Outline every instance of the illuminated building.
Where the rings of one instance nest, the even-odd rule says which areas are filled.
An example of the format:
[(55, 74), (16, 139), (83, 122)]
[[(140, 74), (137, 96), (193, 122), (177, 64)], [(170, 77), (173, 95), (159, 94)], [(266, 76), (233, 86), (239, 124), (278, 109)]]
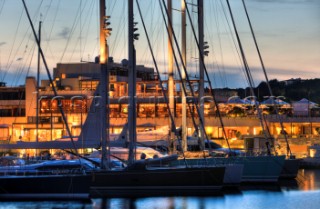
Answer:
[[(0, 87), (0, 137), (1, 143), (14, 143), (18, 141), (35, 141), (37, 132), (39, 142), (53, 140), (68, 135), (58, 107), (61, 106), (67, 116), (67, 120), (73, 136), (78, 136), (81, 131), (81, 127), (86, 119), (91, 103), (95, 101), (92, 98), (99, 82), (100, 64), (94, 63), (71, 63), (61, 64), (54, 68), (53, 75), (54, 84), (58, 91), (59, 98), (54, 98), (49, 80), (42, 80), (38, 98), (39, 104), (39, 109), (36, 108), (37, 95), (35, 77), (26, 77), (26, 83), (24, 87), (6, 87), (3, 82)], [(149, 129), (155, 129), (168, 125), (168, 115), (167, 106), (164, 100), (157, 75), (154, 73), (154, 69), (138, 65), (137, 70), (137, 132)], [(109, 57), (109, 90), (110, 102), (109, 106), (110, 128), (110, 133), (119, 133), (127, 121), (128, 103), (127, 65), (127, 61), (123, 59), (122, 63), (115, 63)], [(230, 97), (236, 94), (232, 91), (217, 91), (216, 93), (228, 137), (232, 146), (243, 148), (243, 137), (261, 135), (262, 129), (258, 118), (254, 115), (241, 115), (227, 114), (231, 107), (224, 103)], [(316, 137), (319, 136), (320, 122), (319, 117), (289, 117), (281, 114), (285, 129), (291, 141), (304, 139), (306, 145)], [(206, 129), (208, 136), (225, 146), (221, 125), (217, 117), (214, 105), (210, 99), (204, 103), (204, 112), (206, 124)], [(179, 81), (176, 81), (175, 90), (175, 120), (177, 127), (181, 126), (181, 93), (179, 89)], [(283, 138), (280, 133), (280, 125), (278, 119), (272, 115), (266, 115), (271, 133), (281, 142)], [(189, 136), (194, 130), (190, 112), (188, 111), (187, 123)], [(192, 85), (196, 88), (199, 80), (191, 80)], [(36, 129), (37, 115), (38, 110), (38, 132)], [(191, 104), (191, 111), (195, 111)], [(206, 94), (210, 95), (207, 89)], [(198, 119), (196, 114), (196, 122)]]

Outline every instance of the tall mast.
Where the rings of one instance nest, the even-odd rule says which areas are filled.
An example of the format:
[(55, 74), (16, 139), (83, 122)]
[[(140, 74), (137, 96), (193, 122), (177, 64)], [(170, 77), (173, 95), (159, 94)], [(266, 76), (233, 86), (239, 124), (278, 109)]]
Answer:
[(107, 105), (109, 88), (108, 81), (107, 62), (109, 55), (108, 53), (107, 36), (109, 32), (107, 26), (108, 25), (106, 21), (107, 20), (106, 11), (106, 7), (105, 0), (100, 0), (100, 62), (101, 70), (100, 85), (101, 105), (102, 103), (101, 112), (101, 145), (102, 149), (101, 166), (102, 169), (109, 169), (109, 164), (110, 152), (108, 144), (109, 144), (109, 136), (107, 124), (109, 124), (109, 114), (107, 114)]
[[(168, 30), (168, 87), (169, 107), (170, 111), (172, 114), (174, 120), (175, 115), (174, 100), (174, 87), (173, 68), (173, 50), (172, 45), (173, 41), (172, 38), (172, 34), (173, 32), (171, 27), (169, 27)], [(168, 22), (172, 22), (172, 0), (167, 0), (168, 16), (167, 15), (168, 21)], [(171, 120), (170, 116), (169, 118), (170, 130), (170, 138), (171, 142), (173, 142), (175, 138), (175, 134), (173, 128), (175, 126)]]
[[(200, 113), (199, 117), (201, 117), (204, 126), (205, 123), (204, 118), (204, 63), (204, 59), (200, 58), (204, 56), (204, 36), (203, 17), (203, 0), (198, 0), (198, 24), (199, 44), (199, 97)], [(205, 145), (204, 141), (204, 137), (205, 133), (203, 128), (200, 128), (200, 136), (202, 148), (203, 150)]]
[[(40, 72), (40, 56), (41, 38), (41, 25), (42, 23), (40, 19), (39, 25), (38, 38), (39, 42), (38, 49), (37, 71), (37, 75), (36, 92), (37, 93), (36, 100), (36, 142), (38, 142), (39, 135), (38, 131), (39, 127), (39, 94)], [(51, 120), (52, 122), (52, 118), (51, 116)]]
[(128, 66), (128, 86), (129, 90), (128, 95), (129, 99), (128, 110), (128, 120), (129, 142), (129, 164), (133, 163), (135, 159), (135, 152), (134, 152), (136, 141), (136, 101), (135, 97), (136, 91), (136, 80), (135, 57), (135, 51), (133, 42), (134, 40), (134, 29), (133, 4), (133, 0), (128, 0), (128, 57), (129, 61)]
[[(181, 0), (181, 27), (182, 33), (181, 42), (182, 60), (185, 67), (186, 65), (186, 7), (185, 0)], [(183, 151), (187, 151), (187, 114), (186, 107), (187, 109), (186, 100), (186, 96), (184, 91), (180, 91), (182, 92), (181, 96), (182, 102), (181, 100), (182, 110), (182, 121), (181, 125), (182, 133), (182, 147)], [(186, 76), (184, 71), (182, 71), (181, 74), (182, 82), (181, 80), (181, 85), (185, 85), (186, 83)]]

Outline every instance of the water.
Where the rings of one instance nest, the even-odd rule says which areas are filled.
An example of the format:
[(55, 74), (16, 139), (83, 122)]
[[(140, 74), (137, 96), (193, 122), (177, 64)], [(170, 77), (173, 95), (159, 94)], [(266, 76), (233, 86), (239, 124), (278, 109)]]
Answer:
[(293, 208), (297, 209), (301, 208), (306, 209), (320, 209), (320, 170), (301, 170), (296, 180), (297, 181), (281, 181), (279, 185), (252, 185), (242, 187), (240, 191), (236, 192), (230, 192), (224, 195), (211, 197), (156, 197), (132, 199), (112, 198), (114, 199), (94, 199), (88, 202), (64, 201), (50, 201), (28, 202), (0, 202), (0, 209), (80, 209), (102, 209), (106, 208), (111, 209), (132, 209), (191, 209), (210, 209), (237, 208), (250, 209), (254, 208), (265, 209), (289, 209)]

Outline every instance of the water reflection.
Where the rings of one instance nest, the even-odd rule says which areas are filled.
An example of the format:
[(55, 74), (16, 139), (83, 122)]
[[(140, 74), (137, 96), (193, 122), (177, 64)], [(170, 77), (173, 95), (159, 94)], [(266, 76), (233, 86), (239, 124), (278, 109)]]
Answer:
[(146, 208), (155, 209), (182, 209), (193, 208), (204, 209), (208, 208), (208, 202), (214, 199), (218, 200), (224, 197), (149, 197), (151, 198), (133, 199), (115, 198), (111, 199), (96, 199), (92, 200), (93, 202), (93, 209), (111, 209), (115, 208), (128, 209)]
[(225, 192), (224, 195), (220, 196), (196, 197), (196, 192), (194, 197), (157, 197), (130, 199), (126, 198), (98, 199), (93, 199), (88, 203), (70, 201), (64, 202), (55, 201), (51, 202), (47, 201), (35, 202), (0, 202), (0, 209), (44, 208), (48, 209), (52, 208), (59, 209), (65, 208), (78, 209), (133, 209), (200, 209), (223, 208), (241, 208), (245, 209), (258, 208), (263, 208), (284, 209), (288, 208), (319, 209), (320, 201), (320, 169), (318, 170), (300, 170), (296, 180), (281, 180), (279, 184), (249, 185), (242, 186), (239, 191)]
[(319, 195), (320, 197), (320, 191), (312, 191), (304, 192), (298, 191), (280, 192), (258, 191), (247, 191), (240, 195), (226, 195), (223, 197), (177, 197), (163, 198), (159, 197), (155, 198), (146, 198), (133, 200), (123, 199), (110, 199), (106, 205), (102, 206), (95, 205), (94, 209), (146, 209), (144, 208), (153, 209), (200, 209), (223, 208), (241, 208), (245, 209), (260, 208), (271, 208), (275, 209), (298, 208), (318, 209), (320, 202)]
[(29, 201), (25, 202), (21, 201), (15, 202), (3, 201), (5, 202), (0, 202), (0, 209), (91, 209), (93, 205), (89, 202), (67, 201), (34, 201), (36, 202)]
[(300, 169), (297, 179), (299, 185), (299, 189), (304, 191), (313, 190), (319, 190), (320, 188), (320, 170), (314, 170), (302, 169), (301, 171)]
[(267, 184), (259, 185), (255, 184), (242, 186), (240, 191), (236, 192), (227, 192), (222, 196), (200, 197), (156, 197), (132, 199), (120, 199), (115, 198), (111, 199), (97, 199), (93, 200), (93, 209), (111, 209), (115, 208), (132, 209), (142, 209), (146, 208), (155, 209), (198, 209), (221, 208), (263, 208), (283, 209), (288, 208), (305, 208), (318, 209), (320, 204), (320, 170), (300, 170), (296, 180), (282, 180), (277, 184)]

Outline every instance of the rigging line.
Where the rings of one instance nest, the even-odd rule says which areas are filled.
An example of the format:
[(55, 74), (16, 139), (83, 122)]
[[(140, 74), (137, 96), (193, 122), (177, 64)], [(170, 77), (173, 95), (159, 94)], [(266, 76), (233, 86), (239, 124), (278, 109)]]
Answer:
[(53, 22), (51, 25), (51, 27), (47, 41), (47, 46), (45, 50), (46, 52), (48, 47), (49, 49), (49, 42), (51, 41), (51, 37), (53, 29), (55, 25), (57, 16), (60, 6), (61, 0), (59, 0), (57, 6), (57, 8), (54, 15)]
[(28, 77), (31, 67), (31, 65), (33, 60), (35, 48), (36, 44), (33, 45), (33, 50), (30, 50), (34, 52), (32, 54), (31, 52), (31, 56), (30, 60), (26, 74), (27, 75), (24, 77)]
[[(44, 18), (42, 18), (42, 13), (40, 13), (40, 20), (41, 22), (45, 22), (46, 19), (49, 13), (49, 11), (51, 8), (53, 0), (51, 0), (48, 6), (47, 5), (47, 9), (46, 9)], [(31, 33), (30, 36), (28, 37), (31, 37)], [(29, 39), (30, 41), (30, 38)]]
[(81, 55), (81, 50), (82, 36), (81, 38), (82, 28), (81, 19), (82, 19), (81, 17), (88, 2), (87, 0), (84, 6), (84, 8), (82, 11), (82, 6), (80, 3), (79, 8), (79, 12), (80, 10), (79, 15), (80, 17), (79, 18), (76, 22), (74, 29), (73, 27), (73, 32), (71, 33), (75, 33), (78, 23), (79, 23), (80, 31), (80, 37), (76, 38), (75, 44), (69, 59), (69, 61), (70, 63), (72, 59), (75, 52), (76, 52), (78, 45), (79, 41), (80, 43), (80, 57)]
[[(253, 79), (246, 59), (242, 45), (234, 19), (229, 0), (227, 0), (227, 2), (229, 10), (233, 25), (234, 29), (236, 35), (240, 50), (244, 67), (245, 67), (247, 76), (249, 81), (251, 95), (255, 97), (256, 98), (253, 89)], [(258, 117), (260, 121), (261, 127), (265, 136), (266, 140), (267, 139), (271, 136), (268, 137), (266, 132), (265, 131), (265, 127), (263, 122), (261, 110), (258, 108), (257, 109)], [(255, 99), (254, 100), (256, 107), (258, 107), (258, 105), (257, 99)]]
[[(32, 62), (35, 50), (35, 44), (33, 47), (33, 51), (31, 59), (30, 58), (28, 73)], [(19, 108), (20, 106), (23, 107), (22, 101), (23, 97), (23, 93), (21, 93), (20, 96), (18, 106)], [(31, 101), (29, 106), (28, 111), (31, 111), (32, 109), (32, 105), (33, 101), (32, 101)], [(12, 124), (16, 123), (17, 121), (17, 117), (15, 117), (13, 122)], [(28, 115), (27, 113), (27, 109), (25, 110), (26, 114), (27, 115)], [(32, 100), (33, 100), (34, 97), (32, 97)]]
[[(163, 6), (161, 4), (161, 0), (159, 0), (159, 4), (161, 11), (164, 23), (165, 23), (165, 26), (168, 34), (169, 36), (169, 31), (168, 24), (167, 24), (163, 10), (163, 7), (165, 7), (166, 8), (167, 16), (169, 16), (167, 10), (167, 9), (164, 2), (163, 1)], [(179, 140), (181, 136), (177, 136), (178, 138), (178, 142), (181, 148), (182, 153), (185, 165), (186, 165), (187, 168), (188, 166), (187, 162), (186, 160), (184, 151), (182, 147), (182, 140)], [(179, 67), (176, 56), (175, 52), (173, 51), (173, 53), (172, 53), (174, 57), (177, 68), (179, 68)], [(172, 40), (173, 39), (169, 38), (171, 46), (173, 46)], [(182, 85), (182, 89), (183, 88), (185, 93), (186, 93), (185, 88), (185, 85)], [(181, 78), (181, 73), (179, 70), (179, 74)], [(168, 109), (169, 112), (170, 110), (170, 108), (166, 108)], [(188, 102), (188, 106), (190, 107), (190, 105)], [(170, 24), (172, 24), (171, 21), (170, 22), (169, 20)], [(173, 47), (171, 48), (174, 50)], [(191, 113), (192, 115), (192, 110)], [(186, 95), (188, 94), (184, 94)], [(173, 123), (172, 125), (174, 125)], [(172, 28), (172, 25), (171, 26)], [(176, 130), (175, 131), (176, 133)]]
[[(25, 33), (25, 35), (24, 35), (22, 40), (21, 41), (14, 54), (15, 54), (14, 57), (17, 56), (18, 52), (24, 41), (28, 33), (29, 29), (30, 28), (28, 28)], [(4, 80), (8, 71), (9, 71), (12, 65), (14, 60), (13, 59), (8, 67), (8, 64), (11, 56), (11, 52), (10, 51), (10, 55), (8, 59), (8, 63), (7, 64), (5, 73), (3, 79)], [(33, 18), (34, 20), (37, 17), (40, 10), (41, 6), (43, 2), (43, 0), (42, 0), (39, 5), (37, 9)], [(20, 25), (23, 12), (23, 7), (22, 10), (16, 33), (17, 35), (18, 31), (18, 28), (20, 28)], [(31, 41), (30, 39), (31, 35), (30, 33), (28, 40), (27, 38), (27, 47), (29, 42), (30, 41)], [(14, 44), (12, 46), (12, 52), (16, 41), (16, 35), (14, 39)]]
[[(73, 56), (76, 51), (79, 41), (80, 43), (80, 60), (82, 60), (82, 49), (81, 51), (82, 45), (82, 30), (84, 30), (84, 28), (82, 28), (81, 18), (81, 14), (84, 12), (84, 8), (80, 13), (80, 37), (76, 39), (75, 45), (72, 52), (69, 62), (70, 62)], [(86, 19), (86, 20), (84, 24), (87, 22), (88, 18), (88, 15)], [(89, 23), (88, 25), (90, 25)], [(89, 16), (89, 13), (88, 14)]]
[[(220, 78), (225, 83), (221, 83), (225, 86), (227, 86), (228, 82), (224, 61), (223, 51), (222, 42), (220, 34), (220, 26), (218, 16), (219, 18), (218, 7), (218, 3), (217, 1), (213, 2), (216, 4), (214, 6), (210, 0), (210, 8), (213, 8), (215, 11), (211, 13), (214, 17), (218, 31), (217, 35), (218, 37), (219, 42), (219, 46), (221, 57), (222, 66), (221, 67), (218, 63), (217, 55), (216, 57), (214, 52), (213, 57), (213, 58), (216, 62), (212, 64), (213, 68), (215, 65), (217, 69), (218, 67), (218, 75)], [(213, 75), (212, 77), (215, 83), (217, 83), (217, 76), (215, 76)], [(209, 33), (210, 40), (213, 40), (213, 35)], [(207, 24), (207, 22), (205, 22), (207, 28), (209, 28)], [(227, 17), (226, 20), (228, 20)], [(211, 21), (211, 18), (210, 19)]]
[(45, 14), (45, 15), (42, 21), (44, 22), (46, 20), (47, 14), (48, 14), (50, 9), (51, 9), (52, 1), (54, 0), (51, 0), (48, 6), (46, 6), (47, 8)]
[[(191, 40), (188, 42), (191, 43), (187, 46), (190, 46), (190, 49), (188, 49), (189, 53), (189, 59), (192, 60), (193, 58), (194, 60), (194, 62), (190, 62), (189, 65), (191, 68), (192, 69), (190, 73), (193, 72), (194, 69), (195, 71), (194, 70), (195, 75), (196, 75), (199, 69), (197, 68), (200, 67), (196, 64), (195, 65), (193, 64), (196, 63), (197, 63), (197, 59), (194, 59), (195, 58), (197, 57), (197, 50), (195, 50), (195, 48), (194, 44), (190, 44), (193, 42), (191, 42), (192, 34), (190, 33), (188, 33), (189, 38), (188, 36), (187, 40)], [(191, 2), (192, 8), (192, 15), (190, 20), (189, 21), (189, 22), (193, 22), (195, 19), (197, 15), (196, 13), (199, 11), (196, 11), (195, 13), (194, 9), (195, 5), (192, 0)], [(198, 26), (198, 22), (195, 22), (196, 26)]]
[[(174, 51), (173, 50), (173, 54), (175, 58), (176, 68), (179, 73), (180, 80), (182, 81), (181, 84), (183, 85), (181, 85), (186, 96), (187, 95), (188, 95), (186, 90), (187, 86), (182, 80), (182, 76), (178, 62)], [(195, 119), (195, 117), (193, 109), (190, 103), (188, 101), (188, 109), (192, 117), (192, 122), (196, 131), (197, 130), (198, 133), (198, 128)], [(187, 81), (191, 91), (193, 92), (192, 86), (190, 82), (189, 76), (187, 74), (185, 65), (183, 65), (184, 67), (184, 73), (189, 77), (185, 77), (189, 80), (185, 80)], [(167, 34), (169, 30), (169, 26), (168, 26), (166, 21), (165, 20), (164, 13), (163, 15), (163, 19), (166, 26), (167, 32)], [(170, 20), (169, 23), (171, 30), (174, 31), (173, 28), (172, 23)], [(165, 6), (167, 16), (169, 16), (168, 14), (168, 10), (166, 7), (164, 2), (163, 1), (164, 8)], [(173, 43), (171, 39), (170, 38), (170, 43), (173, 47)], [(178, 44), (177, 41), (175, 42), (178, 49), (179, 50)], [(180, 60), (182, 60), (182, 57), (180, 52)], [(175, 33), (173, 32), (174, 37), (175, 35)], [(195, 101), (192, 102), (195, 104)], [(175, 38), (175, 40), (177, 40), (176, 37)], [(193, 99), (195, 98), (193, 95)], [(162, 10), (162, 7), (161, 8)]]
[(13, 51), (14, 45), (15, 45), (18, 33), (18, 31), (20, 27), (21, 22), (23, 13), (23, 7), (22, 9), (18, 23), (18, 25), (14, 34), (13, 43), (10, 50), (6, 66), (5, 67), (6, 70), (5, 71), (3, 77), (1, 81), (3, 82), (7, 73), (7, 72), (9, 69), (11, 65), (11, 64), (13, 61), (10, 63), (11, 56)]
[[(98, 54), (99, 56), (100, 51), (96, 52), (97, 46), (99, 46), (100, 42), (98, 41), (100, 41), (99, 37), (100, 31), (100, 26), (98, 21), (95, 21), (96, 25), (96, 32), (95, 36), (96, 35), (95, 39), (96, 43), (94, 44), (93, 45), (93, 49), (91, 54), (93, 55)], [(94, 16), (98, 19), (99, 19), (100, 11), (99, 6), (96, 7), (96, 1), (94, 1), (93, 12), (95, 8), (97, 10), (94, 12), (96, 16)]]
[[(139, 2), (136, 0), (137, 5), (139, 13), (146, 36), (149, 48), (152, 58), (154, 64), (158, 75), (159, 82), (164, 98), (165, 102), (167, 106), (168, 112), (172, 125), (173, 128), (172, 129), (176, 130), (176, 127), (173, 114), (170, 109), (169, 106), (169, 101), (164, 89), (163, 82), (160, 76), (160, 72), (155, 58), (153, 50), (151, 44), (150, 40), (142, 15)], [(178, 139), (179, 141), (179, 137), (177, 134), (176, 136)]]
[[(183, 68), (185, 75), (186, 80), (190, 88), (191, 95), (192, 97), (192, 101), (196, 109), (198, 116), (200, 115), (200, 111), (196, 101), (195, 100), (196, 97), (195, 96), (188, 74), (186, 70), (186, 67), (183, 61), (181, 52), (179, 47), (178, 44), (177, 38), (174, 31), (172, 25), (172, 23), (169, 19), (169, 28), (166, 22), (164, 21), (166, 25), (167, 31), (168, 33), (170, 27), (173, 32), (173, 36), (175, 44), (176, 47), (179, 55), (180, 60), (182, 61), (181, 64)], [(182, 80), (182, 76), (179, 65), (178, 66), (177, 58), (175, 53), (173, 53), (175, 62), (177, 67), (180, 79), (182, 81), (182, 85), (181, 85), (185, 95), (188, 95), (186, 89), (186, 85)], [(192, 110), (192, 108), (190, 102), (187, 102), (191, 116), (196, 131), (198, 132), (198, 128), (195, 122), (195, 118), (194, 113)], [(206, 141), (207, 139), (209, 143), (209, 139), (204, 127), (204, 123), (201, 116), (200, 118), (199, 116), (200, 126), (202, 128), (205, 135)], [(163, 6), (165, 8), (167, 16), (168, 16), (168, 9), (165, 5), (165, 4), (164, 0), (162, 0)], [(165, 21), (165, 19), (162, 7), (161, 6), (162, 14)], [(173, 46), (173, 44), (171, 39), (168, 40), (170, 40), (170, 44)], [(187, 5), (186, 3), (186, 7), (187, 9)], [(172, 47), (173, 48), (174, 50), (174, 47)]]
[(27, 77), (29, 73), (31, 64), (33, 59), (35, 46), (35, 43), (34, 43), (30, 51), (29, 50), (29, 55), (26, 57), (26, 55), (27, 51), (25, 49), (24, 53), (23, 58), (24, 61), (25, 56), (26, 58), (25, 61), (24, 65), (23, 63), (21, 63), (21, 67), (18, 68), (18, 72), (15, 73), (19, 76), (15, 76), (15, 81), (12, 82), (12, 86), (17, 86), (19, 84), (19, 80), (21, 79), (22, 74), (25, 69), (25, 65), (26, 66), (30, 56), (31, 56), (30, 63), (29, 61), (29, 66), (27, 70), (26, 76), (24, 77)]
[[(115, 8), (114, 10), (116, 3), (116, 1), (114, 1), (112, 6), (110, 6), (111, 10), (110, 8), (111, 11), (107, 11), (111, 14), (109, 15), (113, 15), (113, 11), (115, 11)], [(109, 8), (108, 6), (107, 8)]]
[[(140, 59), (139, 62), (140, 63), (147, 63), (147, 60), (150, 58), (147, 53), (148, 53), (149, 50), (147, 46), (144, 51), (143, 53), (142, 51), (142, 56), (138, 59)], [(149, 1), (149, 3), (145, 10), (147, 11), (145, 15), (146, 16), (148, 16), (150, 10), (152, 13), (151, 9), (152, 11), (151, 5), (152, 7), (152, 1)], [(149, 23), (150, 26), (154, 25), (151, 23), (153, 22)], [(152, 18), (152, 19), (147, 18), (148, 21), (148, 19), (150, 20), (154, 19)], [(152, 31), (150, 36), (152, 37)], [(151, 18), (152, 16), (153, 16), (152, 14)]]
[[(246, 5), (244, 0), (242, 0), (243, 5), (246, 15), (250, 29), (255, 45), (259, 58), (260, 62), (265, 78), (268, 88), (270, 96), (273, 97), (273, 92), (269, 82), (268, 76), (266, 70), (262, 57), (257, 41), (249, 16)], [(290, 154), (291, 157), (292, 155), (292, 153), (289, 144), (286, 132), (284, 131), (284, 127), (282, 119), (279, 114), (279, 110), (276, 104), (275, 107), (276, 114), (279, 120), (281, 128), (282, 131), (286, 141), (288, 151)], [(271, 135), (270, 132), (269, 127), (268, 129), (269, 135)]]
[[(220, 0), (220, 4), (226, 21), (230, 32), (232, 32), (230, 21), (229, 21), (225, 7), (222, 2), (221, 0)], [(230, 36), (232, 40), (235, 47), (236, 52), (238, 55), (239, 60), (237, 60), (237, 62), (242, 60), (241, 57), (238, 47), (236, 43), (236, 41), (232, 35), (232, 33)], [(238, 65), (242, 66), (239, 68), (242, 70), (244, 77), (247, 81), (248, 82), (249, 82), (247, 77), (245, 73), (245, 70), (241, 64)]]
[(61, 63), (67, 49), (69, 45), (71, 38), (73, 34), (73, 32), (74, 32), (78, 22), (77, 19), (78, 21), (78, 17), (81, 11), (80, 6), (79, 6), (77, 10), (77, 12), (75, 16), (75, 18), (73, 22), (73, 24), (69, 32), (69, 36), (68, 37), (67, 42), (64, 49), (61, 57), (59, 62)]
[(15, 74), (18, 75), (14, 77), (11, 83), (11, 86), (16, 86), (23, 71), (24, 66), (23, 62), (24, 62), (28, 61), (25, 58), (26, 50), (25, 50), (23, 55), (20, 60), (20, 57), (19, 59), (19, 63), (16, 69), (16, 70)]
[[(150, 8), (152, 9), (148, 8), (147, 11), (150, 11), (151, 11), (151, 15), (149, 27), (150, 26), (149, 32), (150, 31), (152, 32), (148, 35), (152, 37), (153, 37), (154, 34), (156, 30), (160, 30), (160, 28), (158, 27), (154, 27), (152, 28), (153, 25), (155, 26), (159, 26), (161, 24), (153, 24), (152, 23), (154, 20), (153, 16), (154, 13), (154, 7)], [(160, 38), (161, 33), (159, 31), (157, 34), (156, 32), (156, 36), (155, 39), (151, 42), (154, 42), (151, 44), (157, 44), (157, 46), (158, 48), (161, 42), (160, 41), (156, 41)], [(148, 61), (150, 57), (147, 56), (148, 48), (146, 48), (145, 53), (144, 51), (142, 58), (141, 56), (141, 61), (144, 57), (144, 63), (148, 63)], [(151, 4), (148, 5), (150, 5), (149, 7), (151, 7)], [(150, 3), (152, 3), (151, 0)], [(154, 3), (153, 5), (155, 5)], [(153, 10), (152, 12), (151, 10)], [(158, 18), (157, 20), (159, 20)], [(147, 14), (146, 15), (147, 17)]]
[[(223, 130), (223, 133), (225, 137), (228, 147), (228, 148), (231, 154), (231, 150), (230, 146), (225, 129), (224, 123), (223, 123), (221, 115), (216, 98), (215, 97), (214, 90), (212, 87), (210, 79), (206, 66), (204, 62), (204, 56), (202, 51), (201, 53), (199, 53), (202, 65), (203, 65), (204, 71), (207, 77), (209, 86), (210, 87), (210, 91), (212, 96), (212, 98), (217, 109), (217, 113), (219, 118), (220, 124)], [(191, 24), (191, 28), (194, 35), (194, 38), (196, 42), (199, 51), (200, 51), (200, 47), (199, 42), (196, 36), (195, 30), (192, 23)], [(186, 10), (189, 18), (190, 20), (190, 13), (187, 4), (186, 5)], [(201, 122), (202, 122), (202, 120), (200, 116), (199, 118)], [(204, 133), (206, 134), (206, 132), (204, 129)], [(183, 0), (185, 1), (187, 0)]]
[(79, 19), (80, 23), (79, 25), (80, 29), (80, 36), (79, 34), (80, 38), (79, 36), (80, 42), (80, 55), (79, 53), (81, 62), (82, 60), (82, 36), (81, 38), (82, 34), (82, 14), (81, 10), (82, 6), (82, 0), (80, 0), (80, 21)]
[[(83, 51), (81, 56), (83, 57), (83, 56), (85, 52), (88, 40), (89, 32), (90, 32), (90, 28), (91, 24), (87, 24), (87, 29), (86, 34), (85, 38), (86, 37), (84, 44)], [(90, 14), (91, 14), (89, 18), (88, 23), (90, 23), (93, 17), (93, 15), (94, 11), (93, 13), (94, 7), (94, 1), (92, 1), (90, 8), (91, 8), (90, 11), (91, 11)]]
[[(218, 69), (221, 75), (220, 75), (221, 77), (224, 81), (224, 85), (227, 86), (228, 86), (227, 76), (225, 70), (224, 58), (222, 44), (222, 40), (220, 34), (220, 28), (218, 10), (218, 5), (217, 1), (215, 1), (216, 7), (215, 5), (215, 10), (214, 14), (217, 30), (217, 35), (219, 42), (219, 47), (221, 54), (220, 52), (222, 65), (222, 71), (219, 65), (217, 64)], [(222, 73), (223, 72), (225, 73)]]
[[(81, 46), (80, 55), (82, 59), (84, 54), (88, 39), (89, 30), (91, 25), (90, 22), (93, 16), (94, 2), (95, 1), (91, 1), (91, 3), (88, 8), (87, 16), (85, 17), (85, 21), (82, 23), (80, 23), (81, 27), (80, 25), (81, 28), (83, 24), (85, 26), (87, 23), (86, 32), (85, 30), (84, 32), (85, 28), (84, 26), (81, 30), (80, 28), (80, 41), (82, 48)], [(83, 45), (82, 40), (82, 33), (85, 32), (86, 34), (85, 36), (86, 38)], [(81, 13), (82, 14), (85, 10), (85, 8), (84, 8)]]
[[(212, 68), (215, 68), (215, 64), (218, 69), (218, 73), (221, 80), (223, 80), (223, 76), (222, 75), (220, 66), (218, 64), (218, 60), (216, 56), (215, 55), (214, 47), (212, 46), (210, 47), (213, 49), (213, 53), (212, 57), (213, 57), (212, 59), (214, 60), (212, 66)], [(223, 55), (221, 47), (221, 40), (219, 34), (219, 27), (217, 27), (218, 29), (218, 33), (219, 41), (221, 56), (224, 57), (221, 55)], [(215, 16), (214, 17), (217, 23), (217, 14), (216, 9), (215, 11), (210, 14)], [(213, 36), (212, 33), (209, 32), (209, 40), (213, 40)], [(213, 75), (213, 79), (216, 84), (217, 84), (216, 78), (214, 77), (217, 77)], [(206, 29), (207, 28), (209, 28), (209, 25), (208, 27), (207, 22), (205, 22)], [(210, 5), (211, 5), (210, 8), (213, 7), (211, 4), (213, 2), (209, 1)], [(212, 18), (209, 17), (211, 21)], [(223, 62), (223, 58), (222, 59), (222, 64)], [(222, 66), (224, 65), (223, 63)], [(217, 62), (214, 62), (215, 61)], [(226, 78), (225, 79), (226, 81)]]
[[(157, 41), (162, 38), (162, 41), (164, 41), (164, 36), (162, 36), (163, 32), (163, 27), (159, 27), (160, 26), (163, 25), (159, 23), (160, 21), (160, 19), (156, 19), (159, 21), (154, 24), (153, 25), (151, 21), (150, 27), (151, 35), (152, 37), (156, 32), (156, 36), (154, 40), (153, 41), (152, 45), (157, 45), (156, 53), (161, 53), (159, 49), (164, 48), (161, 46), (164, 46), (164, 43), (161, 44), (161, 41)], [(152, 29), (152, 25), (158, 26), (158, 27), (153, 27)], [(152, 17), (155, 15), (151, 15)], [(153, 20), (154, 22), (154, 18), (152, 18)], [(164, 56), (166, 56), (165, 54), (164, 52)]]
[[(41, 47), (40, 48), (40, 43), (35, 31), (31, 18), (26, 5), (25, 0), (22, 0), (28, 19), (32, 29), (33, 34), (40, 52), (43, 63), (47, 72), (48, 77), (50, 82), (51, 85), (52, 83), (52, 88), (54, 95), (54, 96), (58, 96), (56, 88), (53, 84), (53, 82), (48, 66)], [(75, 145), (74, 140), (67, 122), (67, 119), (65, 115), (61, 106), (62, 105), (58, 105), (60, 113), (61, 113), (63, 120), (64, 124), (65, 122), (67, 132), (71, 140), (71, 141), (76, 153), (78, 154), (78, 152)]]
[[(118, 41), (119, 38), (120, 40), (120, 35), (119, 35), (122, 31), (122, 33), (125, 37), (125, 30), (126, 26), (125, 28), (126, 17), (124, 14), (121, 19), (122, 22), (119, 24), (123, 27), (117, 27), (116, 34), (112, 37), (116, 37), (115, 38), (112, 45), (111, 50), (110, 49), (111, 53), (109, 54), (114, 54), (117, 49), (119, 45), (119, 43), (123, 42), (124, 43), (123, 47), (121, 51), (124, 53), (125, 49), (125, 48), (126, 39), (124, 39), (125, 41)], [(126, 4), (122, 4), (122, 14), (126, 13), (125, 12), (126, 6)], [(122, 55), (123, 57), (125, 56), (123, 55)]]

